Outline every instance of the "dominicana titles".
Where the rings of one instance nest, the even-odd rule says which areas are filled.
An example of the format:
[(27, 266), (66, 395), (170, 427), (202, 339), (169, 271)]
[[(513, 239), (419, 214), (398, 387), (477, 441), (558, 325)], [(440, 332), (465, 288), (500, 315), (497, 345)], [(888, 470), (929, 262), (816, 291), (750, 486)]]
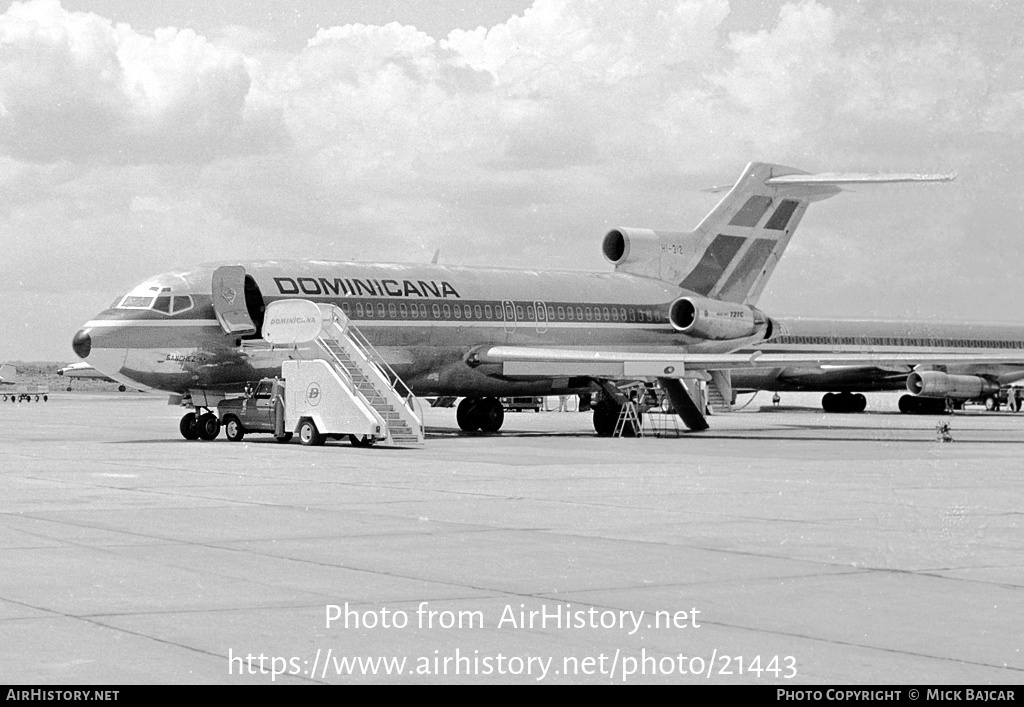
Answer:
[(358, 296), (364, 295), (378, 297), (461, 298), (461, 296), (449, 282), (443, 281), (376, 279), (309, 277), (274, 277), (274, 281), (281, 295), (304, 294), (309, 295)]

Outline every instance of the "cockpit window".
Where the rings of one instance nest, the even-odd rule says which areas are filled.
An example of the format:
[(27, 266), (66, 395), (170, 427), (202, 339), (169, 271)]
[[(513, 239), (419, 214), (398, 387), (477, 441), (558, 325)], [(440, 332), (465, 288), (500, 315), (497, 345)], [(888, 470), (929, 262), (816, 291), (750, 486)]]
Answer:
[(166, 314), (177, 314), (192, 309), (194, 305), (193, 298), (189, 295), (170, 295), (170, 287), (151, 287), (152, 294), (135, 292), (125, 296), (115, 303), (115, 308), (124, 309), (144, 309), (157, 311)]
[(149, 309), (154, 301), (154, 297), (140, 296), (132, 296), (130, 295), (123, 298), (123, 299), (117, 308), (128, 309)]
[(175, 296), (173, 299), (173, 313), (176, 314), (190, 309), (194, 306), (193, 301), (191, 296)]

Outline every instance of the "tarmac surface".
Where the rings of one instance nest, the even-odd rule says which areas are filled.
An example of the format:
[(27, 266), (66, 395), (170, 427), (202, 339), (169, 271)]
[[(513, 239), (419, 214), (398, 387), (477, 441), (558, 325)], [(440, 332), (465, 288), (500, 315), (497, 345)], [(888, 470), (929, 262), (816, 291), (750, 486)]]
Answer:
[[(184, 442), (176, 427), (182, 412), (157, 395), (53, 392), (48, 402), (0, 405), (0, 682), (30, 684), (234, 683), (515, 683), (892, 684), (1009, 685), (1024, 681), (1024, 414), (969, 412), (941, 418), (896, 415), (894, 396), (869, 396), (872, 412), (856, 415), (825, 414), (813, 407), (747, 410), (711, 417), (712, 430), (679, 438), (605, 439), (594, 437), (589, 413), (509, 413), (503, 431), (493, 437), (460, 433), (451, 410), (427, 410), (427, 440), (423, 449), (354, 448), (336, 441), (315, 449), (252, 435), (241, 442)], [(936, 423), (949, 421), (953, 443), (937, 443)]]

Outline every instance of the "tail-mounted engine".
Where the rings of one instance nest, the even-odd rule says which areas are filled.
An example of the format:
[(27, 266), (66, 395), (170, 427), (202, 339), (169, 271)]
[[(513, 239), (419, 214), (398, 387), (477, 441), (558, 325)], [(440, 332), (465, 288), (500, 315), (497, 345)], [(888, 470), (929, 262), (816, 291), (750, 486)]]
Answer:
[(617, 266), (629, 263), (640, 263), (654, 260), (660, 258), (663, 252), (663, 244), (669, 237), (681, 235), (639, 228), (620, 228), (609, 231), (605, 236), (602, 243), (602, 251), (607, 260)]
[(924, 397), (932, 397), (951, 398), (961, 400), (970, 400), (997, 393), (1000, 388), (999, 384), (984, 377), (971, 375), (952, 375), (939, 371), (922, 371), (911, 373), (907, 379), (907, 391), (913, 394)]
[(694, 296), (686, 296), (675, 300), (670, 307), (669, 318), (671, 324), (676, 330), (688, 335), (704, 339), (717, 340), (743, 339), (762, 335), (766, 339), (772, 336), (772, 321), (755, 307)]

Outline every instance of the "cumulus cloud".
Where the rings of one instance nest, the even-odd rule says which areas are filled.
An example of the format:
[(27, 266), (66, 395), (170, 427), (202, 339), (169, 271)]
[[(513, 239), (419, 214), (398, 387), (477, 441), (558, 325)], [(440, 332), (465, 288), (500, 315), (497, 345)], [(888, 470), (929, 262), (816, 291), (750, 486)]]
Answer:
[[(8, 217), (0, 231), (27, 247), (68, 237), (104, 245), (81, 256), (86, 274), (103, 272), (111, 255), (137, 244), (135, 260), (116, 264), (117, 276), (246, 255), (425, 260), (438, 245), (446, 262), (592, 268), (606, 268), (597, 244), (607, 228), (630, 225), (682, 229), (694, 226), (716, 201), (697, 189), (730, 180), (750, 160), (776, 161), (811, 170), (958, 170), (963, 176), (939, 198), (847, 195), (814, 207), (801, 227), (826, 234), (815, 246), (797, 239), (767, 291), (803, 292), (799, 272), (856, 273), (873, 247), (891, 255), (878, 267), (880, 280), (900, 278), (908, 291), (934, 277), (950, 281), (956, 265), (937, 258), (923, 274), (901, 267), (927, 239), (936, 212), (946, 217), (941, 246), (949, 252), (1006, 248), (994, 234), (1019, 221), (1019, 213), (1005, 213), (1024, 185), (1019, 159), (1024, 110), (1024, 53), (1014, 43), (1013, 27), (1024, 9), (947, 2), (940, 13), (921, 12), (921, 3), (784, 2), (749, 22), (726, 0), (536, 0), (523, 14), (498, 25), (436, 37), (399, 23), (326, 27), (290, 56), (276, 46), (268, 28), (226, 27), (205, 37), (188, 28), (163, 28), (148, 34), (91, 13), (68, 12), (55, 0), (16, 2), (0, 18), (0, 192)], [(1, 274), (32, 271), (44, 286), (52, 266), (16, 253)], [(864, 295), (853, 277), (827, 277), (851, 298)], [(888, 238), (887, 222), (897, 223), (901, 239)]]
[(204, 160), (221, 151), (226, 140), (240, 128), (251, 77), (241, 54), (211, 44), (191, 30), (162, 29), (147, 37), (93, 14), (65, 11), (56, 0), (34, 0), (13, 5), (0, 18), (0, 145), (9, 155), (26, 160), (45, 162), (66, 159), (128, 162), (143, 161)]

